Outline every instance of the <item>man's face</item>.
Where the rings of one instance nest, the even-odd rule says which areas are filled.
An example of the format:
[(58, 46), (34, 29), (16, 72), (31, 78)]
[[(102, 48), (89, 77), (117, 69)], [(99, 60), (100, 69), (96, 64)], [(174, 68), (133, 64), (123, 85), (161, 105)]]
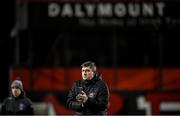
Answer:
[(17, 87), (12, 87), (11, 89), (13, 96), (17, 97), (21, 94), (21, 90)]
[(94, 77), (94, 73), (93, 70), (89, 67), (82, 67), (82, 76), (83, 80), (90, 80)]

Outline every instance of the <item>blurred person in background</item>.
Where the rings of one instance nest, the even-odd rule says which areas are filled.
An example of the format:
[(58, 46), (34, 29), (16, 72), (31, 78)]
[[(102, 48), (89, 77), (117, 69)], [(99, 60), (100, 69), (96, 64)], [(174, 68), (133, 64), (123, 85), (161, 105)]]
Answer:
[(21, 80), (14, 80), (11, 85), (11, 92), (10, 97), (7, 98), (3, 101), (1, 109), (1, 114), (4, 115), (32, 115), (34, 114), (34, 110), (32, 106), (32, 103), (30, 99), (26, 97), (25, 93), (23, 89), (23, 85)]
[(96, 71), (96, 67), (95, 63), (91, 61), (86, 61), (88, 62), (84, 62), (81, 66), (82, 76), (82, 80), (80, 80), (76, 81), (70, 90), (68, 95), (67, 98), (67, 104), (69, 108), (76, 111), (75, 114), (78, 115), (105, 115), (107, 114), (107, 110), (109, 103), (109, 90), (107, 86), (103, 80), (102, 79), (101, 74)]

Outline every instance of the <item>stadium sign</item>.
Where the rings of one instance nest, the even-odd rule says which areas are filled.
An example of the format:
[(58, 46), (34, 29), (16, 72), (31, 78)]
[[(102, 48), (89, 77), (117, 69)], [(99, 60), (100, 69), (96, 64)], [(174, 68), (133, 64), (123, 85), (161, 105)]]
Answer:
[(136, 25), (145, 26), (150, 26), (173, 25), (179, 25), (180, 23), (180, 15), (176, 12), (180, 10), (179, 4), (180, 6), (180, 2), (173, 0), (167, 1), (169, 0), (159, 0), (155, 1), (143, 0), (144, 1), (139, 0), (137, 1), (112, 1), (114, 2), (106, 1), (101, 1), (91, 2), (87, 1), (82, 2), (78, 1), (74, 2), (70, 1), (58, 1), (36, 2), (30, 2), (29, 4), (29, 8), (30, 26), (37, 27), (37, 26), (42, 27), (40, 26), (59, 27), (59, 26), (63, 27), (92, 26), (90, 27), (99, 26), (112, 26), (110, 27), (119, 26), (119, 27), (126, 26), (138, 26)]
[(59, 16), (63, 18), (66, 17), (70, 17), (68, 18), (74, 17), (81, 18), (86, 17), (90, 18), (89, 17), (126, 17), (124, 16), (135, 17), (141, 16), (148, 17), (155, 17), (155, 15), (158, 16), (163, 16), (164, 12), (165, 3), (161, 2), (153, 3), (124, 3), (118, 2), (114, 4), (112, 3), (89, 3), (83, 3), (85, 4), (77, 3), (72, 4), (70, 3), (61, 4), (55, 3), (49, 3), (48, 6), (48, 16), (54, 18), (52, 17), (57, 17)]

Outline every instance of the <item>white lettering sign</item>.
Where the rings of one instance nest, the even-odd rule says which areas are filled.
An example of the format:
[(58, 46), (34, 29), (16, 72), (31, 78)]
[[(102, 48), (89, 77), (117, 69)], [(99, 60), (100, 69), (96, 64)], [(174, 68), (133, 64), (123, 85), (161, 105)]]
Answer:
[(121, 18), (125, 16), (134, 17), (142, 16), (147, 17), (152, 17), (156, 15), (157, 16), (163, 16), (164, 14), (165, 3), (161, 2), (153, 3), (124, 3), (118, 2), (114, 4), (110, 3), (97, 3), (95, 4), (91, 3), (87, 3), (81, 4), (83, 3), (73, 3), (75, 4), (69, 3), (62, 4), (54, 3), (50, 3), (48, 6), (48, 16), (51, 17), (70, 17), (68, 18), (75, 17), (79, 18), (84, 17), (114, 17), (112, 16)]

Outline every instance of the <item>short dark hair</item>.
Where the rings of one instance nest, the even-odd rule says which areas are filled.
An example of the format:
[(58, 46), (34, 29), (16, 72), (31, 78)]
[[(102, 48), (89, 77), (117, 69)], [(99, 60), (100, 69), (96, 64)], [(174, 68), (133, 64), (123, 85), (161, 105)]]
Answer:
[(87, 61), (83, 63), (82, 62), (81, 67), (90, 67), (95, 73), (96, 71), (96, 64), (94, 62), (90, 61)]

